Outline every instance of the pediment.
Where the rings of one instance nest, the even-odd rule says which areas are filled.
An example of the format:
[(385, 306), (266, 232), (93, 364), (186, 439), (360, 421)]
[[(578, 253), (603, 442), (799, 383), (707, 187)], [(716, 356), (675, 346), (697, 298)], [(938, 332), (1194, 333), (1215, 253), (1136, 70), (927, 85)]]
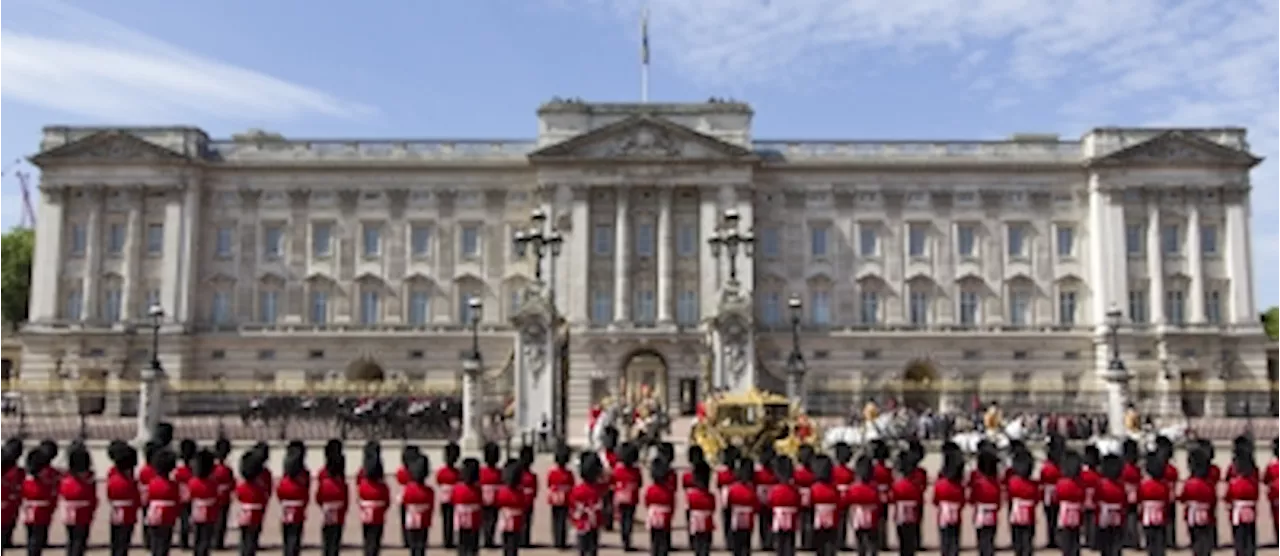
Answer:
[(219, 272), (211, 275), (206, 279), (206, 282), (211, 284), (218, 285), (232, 284), (237, 281), (235, 277), (226, 273)]
[(754, 160), (755, 155), (751, 150), (693, 130), (660, 117), (642, 115), (628, 118), (538, 150), (528, 156), (533, 161), (580, 160), (621, 160), (625, 161), (684, 160)]
[(986, 282), (985, 278), (974, 272), (965, 272), (957, 277), (955, 281), (957, 283), (978, 283), (985, 284)]
[(887, 283), (883, 276), (875, 269), (869, 268), (865, 268), (858, 271), (855, 276), (855, 281), (864, 285), (872, 283), (881, 284)]
[(1230, 166), (1253, 167), (1263, 160), (1246, 151), (1228, 147), (1188, 132), (1175, 130), (1163, 133), (1148, 140), (1093, 159), (1089, 162), (1089, 166), (1157, 166), (1161, 167), (1174, 166)]
[(40, 153), (29, 158), (32, 164), (41, 167), (51, 164), (68, 163), (134, 163), (147, 164), (185, 162), (191, 162), (191, 158), (180, 153), (160, 146), (123, 131), (103, 131)]

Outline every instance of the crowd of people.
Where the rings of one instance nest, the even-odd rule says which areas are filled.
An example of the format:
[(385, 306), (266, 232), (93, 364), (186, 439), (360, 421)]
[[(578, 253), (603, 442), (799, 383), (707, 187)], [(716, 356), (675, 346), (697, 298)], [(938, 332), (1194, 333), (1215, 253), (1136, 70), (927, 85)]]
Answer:
[[(885, 442), (873, 442), (861, 454), (840, 443), (827, 455), (805, 445), (794, 458), (765, 449), (755, 459), (731, 447), (720, 453), (716, 468), (697, 445), (689, 448), (687, 469), (676, 468), (674, 446), (664, 442), (649, 463), (635, 444), (618, 442), (616, 430), (599, 451), (583, 452), (574, 466), (569, 449), (559, 445), (545, 478), (538, 477), (531, 446), (504, 462), (497, 444), (486, 444), (480, 459), (464, 458), (456, 443), (446, 446), (443, 465), (432, 474), (430, 459), (413, 445), (404, 449), (399, 470), (387, 474), (378, 441), (367, 442), (354, 481), (349, 480), (343, 444), (333, 439), (324, 448), (324, 467), (307, 470), (305, 444), (289, 442), (280, 469), (268, 467), (269, 446), (260, 443), (230, 462), (231, 446), (224, 438), (205, 448), (185, 439), (173, 450), (163, 437), (146, 444), (141, 461), (134, 447), (117, 440), (107, 449), (113, 463), (100, 494), (88, 448), (75, 442), (68, 447), (65, 470), (53, 466), (60, 446), (48, 440), (28, 450), (15, 438), (3, 444), (3, 540), (5, 551), (15, 547), (14, 529), (23, 524), (27, 554), (42, 555), (57, 514), (67, 531), (67, 554), (85, 554), (99, 503), (109, 507), (111, 555), (128, 554), (140, 523), (145, 549), (154, 556), (166, 556), (175, 542), (201, 556), (226, 545), (233, 508), (240, 555), (256, 554), (263, 527), (279, 527), (286, 556), (301, 555), (308, 505), (320, 508), (322, 553), (336, 556), (342, 546), (344, 526), (353, 509), (360, 522), (365, 555), (380, 553), (389, 524), (399, 526), (401, 540), (413, 556), (425, 555), (433, 527), (440, 530), (441, 545), (465, 556), (500, 547), (507, 556), (531, 546), (534, 511), (540, 497), (550, 507), (553, 547), (592, 556), (599, 551), (602, 535), (616, 530), (621, 547), (632, 551), (636, 522), (645, 524), (650, 554), (664, 556), (674, 549), (674, 519), (682, 510), (687, 527), (686, 545), (698, 556), (710, 554), (716, 544), (740, 556), (760, 548), (785, 556), (804, 550), (828, 556), (847, 549), (869, 556), (891, 548), (910, 556), (922, 548), (922, 526), (936, 526), (942, 555), (959, 553), (962, 528), (975, 530), (979, 554), (994, 554), (1002, 513), (1011, 533), (1013, 551), (1020, 556), (1036, 553), (1036, 527), (1048, 527), (1049, 548), (1072, 556), (1087, 546), (1109, 556), (1139, 546), (1156, 555), (1178, 545), (1175, 522), (1182, 518), (1189, 527), (1192, 553), (1209, 554), (1216, 546), (1219, 519), (1230, 520), (1236, 554), (1256, 554), (1257, 504), (1266, 486), (1273, 522), (1276, 517), (1280, 468), (1275, 458), (1261, 473), (1255, 464), (1252, 440), (1243, 437), (1234, 443), (1232, 464), (1223, 472), (1213, 465), (1212, 445), (1196, 442), (1186, 453), (1188, 476), (1182, 477), (1173, 462), (1174, 444), (1164, 439), (1145, 456), (1131, 440), (1118, 455), (1102, 455), (1096, 448), (1068, 449), (1061, 435), (1050, 436), (1045, 461), (1037, 462), (1028, 447), (1016, 442), (1006, 455), (982, 445), (971, 465), (955, 445), (944, 445), (941, 467), (932, 473), (920, 466), (926, 452), (915, 440), (895, 455)], [(265, 520), (272, 501), (279, 507), (278, 524)], [(933, 506), (934, 524), (925, 524), (926, 502)], [(401, 485), (393, 499), (391, 480)]]

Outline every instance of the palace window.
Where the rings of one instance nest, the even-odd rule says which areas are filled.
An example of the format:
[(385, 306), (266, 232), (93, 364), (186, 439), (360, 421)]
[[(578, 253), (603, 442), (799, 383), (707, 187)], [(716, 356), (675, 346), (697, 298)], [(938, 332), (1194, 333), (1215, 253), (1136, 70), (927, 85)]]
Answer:
[(1144, 232), (1145, 224), (1127, 224), (1125, 228), (1126, 251), (1128, 255), (1133, 256), (1140, 255), (1144, 252), (1145, 242)]
[(1009, 323), (1015, 327), (1026, 327), (1030, 322), (1031, 294), (1023, 289), (1015, 289), (1010, 292), (1009, 307)]
[(1205, 318), (1208, 323), (1213, 324), (1221, 324), (1222, 320), (1222, 316), (1221, 295), (1219, 290), (1213, 289), (1205, 292), (1205, 299), (1204, 303), (1205, 309)]
[(831, 296), (829, 291), (820, 289), (811, 293), (811, 319), (813, 324), (819, 326), (828, 326), (832, 323)]
[(312, 291), (310, 298), (310, 322), (313, 324), (319, 324), (323, 325), (327, 322), (329, 313), (328, 304), (328, 293), (324, 291)]
[(107, 244), (107, 251), (109, 255), (121, 255), (125, 242), (125, 228), (122, 223), (114, 222), (108, 225)]
[(1128, 291), (1128, 314), (1130, 322), (1134, 324), (1148, 324), (1147, 307), (1147, 291), (1136, 289)]
[(375, 223), (365, 223), (362, 228), (363, 240), (363, 253), (365, 257), (377, 257), (381, 252), (382, 245), (381, 238), (381, 226)]
[(761, 254), (764, 258), (771, 259), (775, 259), (779, 257), (780, 251), (780, 233), (778, 228), (770, 226), (761, 230), (760, 241)]
[(160, 223), (152, 223), (147, 225), (146, 236), (146, 250), (148, 255), (156, 256), (162, 254), (164, 241), (164, 224)]
[(912, 257), (924, 257), (928, 255), (928, 225), (923, 223), (910, 223), (908, 226), (908, 255)]
[(1203, 225), (1201, 229), (1200, 242), (1200, 247), (1202, 255), (1211, 257), (1218, 255), (1219, 250), (1218, 245), (1218, 227), (1215, 225)]
[(431, 228), (425, 224), (416, 224), (411, 227), (410, 238), (411, 255), (416, 258), (425, 258), (429, 256), (431, 235)]
[(762, 322), (768, 325), (777, 325), (781, 323), (781, 295), (775, 291), (764, 293), (760, 307), (760, 314)]
[(863, 325), (873, 326), (879, 324), (880, 318), (880, 300), (878, 292), (865, 290), (861, 292), (860, 315), (860, 320)]
[(592, 292), (591, 315), (591, 320), (593, 324), (609, 324), (613, 319), (613, 298), (610, 292), (605, 290), (596, 290)]
[(102, 302), (102, 319), (108, 322), (117, 322), (121, 319), (122, 303), (122, 290), (118, 287), (112, 286), (105, 291)]
[(694, 325), (698, 323), (700, 313), (697, 292), (692, 290), (684, 290), (679, 295), (677, 305), (677, 323), (681, 325)]
[(909, 294), (909, 321), (911, 325), (918, 327), (923, 327), (929, 325), (929, 308), (930, 298), (927, 292), (918, 286), (912, 288)]
[(1165, 255), (1179, 255), (1181, 251), (1181, 230), (1179, 224), (1167, 224), (1162, 227), (1161, 233), (1162, 251)]
[(978, 313), (980, 300), (977, 292), (969, 290), (964, 290), (960, 292), (959, 301), (959, 323), (964, 326), (975, 326), (978, 322)]
[(1026, 240), (1027, 227), (1022, 224), (1016, 224), (1010, 223), (1007, 229), (1007, 252), (1010, 257), (1019, 258), (1028, 256)]
[(678, 226), (677, 237), (678, 251), (680, 256), (685, 257), (695, 256), (697, 253), (697, 239), (698, 235), (696, 227), (692, 224), (687, 223), (683, 223)]
[(259, 322), (268, 324), (275, 323), (277, 319), (278, 300), (279, 296), (278, 291), (271, 289), (260, 291), (259, 296)]
[(210, 313), (210, 320), (215, 324), (226, 324), (230, 319), (230, 295), (228, 291), (219, 290), (213, 292), (211, 300)]
[(973, 257), (977, 255), (976, 246), (976, 227), (972, 224), (959, 224), (956, 229), (957, 241), (957, 252), (960, 257)]
[(1059, 258), (1069, 258), (1075, 256), (1075, 231), (1074, 227), (1065, 225), (1058, 225), (1057, 230), (1057, 254)]
[(86, 234), (85, 227), (81, 224), (76, 223), (71, 226), (69, 255), (75, 257), (83, 256), (86, 248)]
[(461, 231), (460, 244), (462, 257), (467, 258), (476, 258), (480, 256), (480, 229), (478, 225), (468, 225), (462, 227)]
[(408, 310), (409, 324), (419, 326), (427, 324), (430, 318), (431, 310), (429, 293), (425, 291), (414, 291), (410, 293), (408, 305)]
[(64, 302), (63, 315), (66, 320), (73, 321), (78, 321), (81, 319), (83, 302), (83, 296), (79, 290), (73, 290), (68, 292)]
[(276, 260), (281, 257), (283, 250), (283, 230), (282, 226), (273, 224), (264, 226), (263, 231), (263, 251), (264, 257), (268, 260)]
[(215, 239), (215, 256), (219, 258), (226, 258), (231, 257), (233, 252), (234, 230), (233, 226), (219, 226), (216, 232)]
[(859, 225), (859, 252), (862, 257), (873, 257), (880, 255), (878, 230), (875, 224), (865, 223)]
[(1172, 289), (1165, 292), (1165, 315), (1168, 323), (1179, 326), (1185, 324), (1185, 295), (1182, 290)]
[(635, 322), (641, 324), (651, 325), (656, 321), (655, 314), (655, 309), (654, 294), (653, 290), (644, 289), (635, 291), (635, 309), (633, 317)]
[(1075, 291), (1059, 291), (1058, 308), (1058, 324), (1062, 326), (1073, 326), (1076, 324), (1077, 298)]
[(829, 228), (825, 225), (817, 224), (813, 224), (810, 229), (811, 243), (811, 256), (814, 258), (825, 258), (829, 256)]
[(378, 291), (371, 289), (366, 289), (361, 292), (360, 314), (361, 316), (361, 324), (370, 325), (378, 323), (380, 319), (380, 296)]
[(595, 224), (592, 236), (594, 254), (599, 255), (608, 255), (612, 254), (614, 242), (612, 225), (607, 224)]
[(318, 222), (312, 224), (312, 252), (314, 257), (319, 258), (330, 256), (332, 253), (332, 224), (325, 222)]
[(654, 253), (654, 228), (652, 224), (646, 222), (638, 224), (635, 228), (635, 233), (634, 244), (637, 256), (642, 257), (652, 257)]

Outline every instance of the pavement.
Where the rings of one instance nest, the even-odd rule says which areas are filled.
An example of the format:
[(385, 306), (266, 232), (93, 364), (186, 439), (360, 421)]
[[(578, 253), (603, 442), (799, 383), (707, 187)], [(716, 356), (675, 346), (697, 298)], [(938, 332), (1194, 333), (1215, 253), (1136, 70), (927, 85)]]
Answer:
[[(550, 543), (550, 510), (540, 498), (534, 513), (534, 543), (540, 547), (520, 550), (522, 554), (560, 554), (557, 550), (548, 547)], [(1277, 554), (1274, 518), (1268, 511), (1263, 511), (1259, 528), (1260, 554)], [(107, 554), (108, 527), (105, 510), (100, 506), (91, 537), (91, 554)], [(318, 510), (313, 505), (308, 510), (308, 518), (304, 534), (305, 546), (304, 553), (318, 554), (320, 533)], [(359, 546), (361, 530), (355, 511), (348, 516), (344, 538), (346, 545), (343, 554), (361, 554)], [(938, 545), (932, 506), (926, 505), (924, 528), (926, 549), (922, 554), (936, 554)], [(384, 538), (384, 554), (397, 555), (409, 553), (400, 546), (401, 536), (398, 526), (388, 525)], [(400, 464), (403, 444), (397, 441), (384, 443), (382, 452), (385, 466), (392, 473)], [(349, 442), (345, 447), (348, 464), (348, 473), (354, 476), (362, 458), (362, 442)], [(279, 527), (268, 527), (263, 533), (264, 554), (279, 553), (281, 546)], [(618, 533), (603, 533), (601, 555), (622, 554)], [(101, 446), (93, 446), (95, 469), (101, 475), (107, 470), (109, 463)], [(677, 512), (675, 546), (678, 551), (686, 551), (682, 512)], [(309, 469), (321, 468), (323, 456), (319, 448), (308, 449), (306, 460)], [(928, 455), (922, 465), (932, 476), (940, 466), (941, 456), (934, 451)], [(1224, 547), (1215, 553), (1229, 554), (1230, 530), (1224, 519), (1219, 528)], [(441, 545), (441, 523), (431, 530), (431, 546), (429, 553), (444, 549)], [(971, 529), (966, 529), (963, 540), (964, 553), (976, 553), (976, 542)], [(421, 446), (435, 467), (442, 461), (442, 453), (438, 447)], [(635, 537), (637, 549), (647, 553), (648, 535), (638, 525)], [(280, 470), (283, 446), (276, 445), (270, 452), (272, 470)], [(65, 540), (65, 529), (56, 525), (51, 531), (51, 542), (60, 547)], [(551, 465), (550, 456), (540, 455), (534, 467), (542, 477)], [(997, 539), (1002, 551), (1007, 549), (1009, 538), (1008, 528), (1002, 523)], [(1191, 554), (1185, 547), (1188, 537), (1185, 528), (1180, 528), (1179, 541), (1184, 547), (1169, 554)], [(267, 523), (279, 523), (279, 506), (273, 503), (268, 510)], [(1225, 465), (1230, 461), (1227, 450), (1217, 450), (1216, 464)], [(238, 533), (231, 525), (228, 544), (233, 551)], [(248, 448), (248, 443), (238, 443), (233, 456), (238, 461), (239, 453)], [(1044, 546), (1045, 531), (1038, 532), (1037, 547)], [(891, 552), (896, 551), (896, 542), (891, 532), (890, 539)], [(717, 534), (716, 553), (728, 553), (720, 545)], [(21, 544), (24, 537), (20, 527), (15, 539)], [(1185, 460), (1180, 454), (1176, 463), (1185, 469)], [(1266, 461), (1266, 451), (1259, 451), (1259, 460)], [(400, 488), (392, 482), (393, 497)], [(135, 547), (134, 553), (142, 553), (141, 547)], [(498, 550), (487, 550), (483, 552), (496, 554)], [(139, 534), (135, 531), (135, 544)]]

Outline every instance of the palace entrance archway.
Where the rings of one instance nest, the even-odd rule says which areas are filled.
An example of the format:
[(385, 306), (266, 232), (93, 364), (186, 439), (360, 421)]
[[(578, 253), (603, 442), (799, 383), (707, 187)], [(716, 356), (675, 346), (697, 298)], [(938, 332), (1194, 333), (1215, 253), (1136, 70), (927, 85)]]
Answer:
[(919, 410), (926, 408), (936, 410), (939, 402), (940, 387), (937, 370), (931, 362), (923, 360), (916, 360), (909, 363), (904, 369), (900, 388), (902, 401), (904, 406), (912, 409)]
[(633, 352), (624, 359), (620, 375), (620, 391), (628, 402), (634, 406), (646, 396), (653, 396), (666, 408), (668, 396), (669, 369), (664, 357), (655, 350), (647, 349), (642, 349)]

